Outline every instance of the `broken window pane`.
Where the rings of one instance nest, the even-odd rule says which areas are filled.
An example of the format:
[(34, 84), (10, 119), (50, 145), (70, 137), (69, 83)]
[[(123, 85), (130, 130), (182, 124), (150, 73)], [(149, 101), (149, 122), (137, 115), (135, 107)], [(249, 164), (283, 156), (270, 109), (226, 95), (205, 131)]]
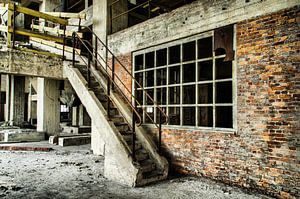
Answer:
[(158, 50), (156, 53), (156, 66), (163, 66), (167, 64), (167, 49), (160, 49), (162, 50)]
[(213, 125), (213, 107), (198, 107), (198, 126), (208, 127), (212, 127)]
[(191, 82), (195, 82), (195, 63), (190, 63), (192, 64), (187, 64), (183, 65), (183, 83)]
[(191, 85), (187, 86), (184, 86), (183, 89), (183, 103), (186, 104), (195, 104), (195, 93), (196, 93), (195, 89), (195, 85)]
[(232, 61), (228, 61), (224, 62), (223, 61), (224, 58), (220, 59), (217, 59), (216, 62), (216, 79), (221, 79), (232, 78)]
[(152, 69), (151, 71), (147, 71), (146, 74), (146, 78), (145, 76), (146, 81), (146, 85), (144, 86), (149, 87), (155, 86), (154, 85), (154, 72)]
[(180, 45), (176, 45), (178, 46), (173, 46), (169, 48), (169, 64), (179, 63), (180, 61)]
[(208, 60), (210, 61), (198, 62), (198, 81), (203, 81), (212, 80), (213, 74), (212, 70), (213, 66), (213, 64), (212, 60)]
[(180, 66), (172, 66), (174, 67), (170, 67), (169, 70), (169, 84), (179, 84), (180, 82)]
[(183, 107), (183, 125), (187, 125), (194, 126), (195, 124), (195, 107)]
[(154, 95), (154, 89), (147, 89), (145, 95), (146, 105), (153, 105)]
[(201, 104), (211, 104), (213, 100), (213, 84), (211, 83), (207, 83), (209, 84), (199, 84), (198, 87), (198, 103)]
[(232, 103), (232, 82), (230, 81), (228, 82), (217, 82), (216, 85), (216, 103)]
[(143, 72), (139, 72), (141, 73), (135, 73), (135, 78), (137, 82), (139, 85), (136, 84), (136, 88), (140, 88), (143, 87)]
[(157, 97), (156, 101), (157, 101), (159, 105), (165, 105), (166, 103), (166, 95), (167, 89), (165, 88), (157, 88), (156, 90), (157, 94)]
[(169, 124), (172, 125), (180, 125), (180, 107), (169, 107)]
[(135, 71), (142, 70), (143, 68), (143, 55), (144, 54), (135, 56)]
[(196, 42), (195, 41), (191, 41), (193, 42), (190, 42), (183, 44), (183, 61), (188, 61), (195, 60), (195, 51), (196, 53), (195, 46)]
[(146, 107), (145, 110), (146, 110), (145, 115), (145, 122), (148, 123), (153, 123), (154, 119), (154, 107)]
[(178, 86), (176, 87), (170, 87), (169, 90), (169, 104), (180, 104), (180, 87)]
[(233, 127), (232, 108), (231, 106), (217, 106), (216, 109), (216, 127), (228, 128), (232, 128)]
[(154, 66), (154, 52), (148, 52), (150, 53), (146, 53), (145, 56), (145, 68), (153, 68)]
[(156, 85), (158, 86), (162, 85), (166, 85), (166, 77), (167, 79), (166, 75), (167, 77), (166, 73), (167, 69), (165, 68), (157, 70), (157, 74), (156, 76), (157, 80)]
[(212, 37), (207, 37), (209, 38), (206, 38), (198, 40), (198, 59), (206, 58), (211, 57), (212, 57)]

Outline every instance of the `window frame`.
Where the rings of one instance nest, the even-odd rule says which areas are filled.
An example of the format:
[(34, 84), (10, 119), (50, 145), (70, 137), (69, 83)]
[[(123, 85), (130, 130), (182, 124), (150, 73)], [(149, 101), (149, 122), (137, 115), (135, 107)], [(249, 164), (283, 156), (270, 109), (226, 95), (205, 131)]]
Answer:
[[(205, 38), (212, 37), (212, 46), (213, 48), (214, 36), (214, 31), (209, 31), (195, 35), (171, 41), (166, 43), (160, 44), (132, 52), (132, 73), (135, 78), (137, 73), (142, 73), (144, 89), (147, 91), (148, 89), (152, 89), (154, 93), (153, 95), (154, 99), (157, 99), (157, 88), (166, 88), (166, 104), (159, 106), (166, 110), (167, 115), (169, 115), (169, 108), (173, 108), (180, 107), (180, 125), (165, 124), (163, 127), (180, 129), (187, 129), (215, 131), (226, 131), (231, 132), (237, 130), (237, 121), (236, 117), (237, 113), (237, 107), (236, 64), (236, 54), (234, 59), (232, 62), (232, 77), (218, 80), (216, 78), (216, 61), (219, 57), (224, 59), (225, 55), (215, 55), (215, 51), (213, 50), (212, 56), (208, 58), (198, 58), (198, 40)], [(180, 45), (180, 63), (169, 64), (169, 50), (167, 50), (167, 61), (166, 65), (156, 67), (157, 63), (156, 62), (157, 51), (171, 47), (176, 45)], [(216, 107), (220, 106), (228, 106), (232, 107), (232, 128), (216, 127)], [(228, 82), (228, 81), (232, 82), (232, 103), (216, 103), (216, 83), (221, 82)], [(197, 107), (213, 107), (213, 123), (212, 127), (198, 126), (199, 108)], [(211, 82), (213, 85), (213, 94), (212, 103), (206, 104), (199, 104), (199, 98), (198, 85), (206, 84)], [(199, 70), (198, 63), (203, 61), (207, 61), (211, 59), (213, 63), (212, 67), (212, 80), (200, 81), (198, 75)], [(145, 55), (150, 52), (154, 52), (154, 68), (145, 68), (135, 71), (135, 56), (143, 55), (143, 66), (145, 66)], [(183, 83), (183, 65), (190, 63), (195, 63), (195, 72), (196, 74), (194, 82)], [(193, 41), (195, 41), (195, 60), (189, 61), (183, 61), (183, 44)], [(195, 104), (183, 104), (183, 86), (195, 85)], [(195, 107), (195, 125), (183, 125), (183, 107)], [(170, 68), (179, 65), (180, 67), (180, 82), (177, 84), (169, 84), (169, 74)], [(180, 104), (170, 104), (169, 95), (169, 91), (171, 87), (180, 87)], [(166, 84), (157, 86), (157, 71), (161, 69), (166, 69)], [(154, 71), (154, 85), (150, 87), (146, 87), (145, 73), (149, 71)], [(145, 104), (145, 96), (143, 93), (143, 108), (148, 108), (153, 107), (154, 113), (153, 118), (157, 119), (155, 106)], [(233, 29), (234, 34), (233, 43), (233, 47), (236, 51), (236, 27), (234, 24)], [(132, 81), (132, 87), (133, 94), (135, 97), (134, 83)], [(143, 121), (145, 121), (145, 114), (143, 114)], [(147, 126), (152, 124), (143, 124)]]

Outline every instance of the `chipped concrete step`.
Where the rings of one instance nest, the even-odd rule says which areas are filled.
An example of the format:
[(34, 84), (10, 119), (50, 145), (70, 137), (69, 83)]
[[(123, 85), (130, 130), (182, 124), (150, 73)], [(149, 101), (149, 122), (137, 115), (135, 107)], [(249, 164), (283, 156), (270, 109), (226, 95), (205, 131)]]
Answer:
[(91, 131), (91, 126), (82, 126), (78, 127), (74, 126), (64, 126), (62, 129), (62, 131), (63, 133), (76, 134), (90, 133)]
[[(136, 142), (135, 146), (135, 150), (137, 150), (142, 149), (142, 145), (140, 143)], [(129, 144), (127, 143), (130, 149), (132, 149), (133, 145), (131, 144)]]
[(115, 115), (110, 118), (114, 123), (123, 123), (124, 122), (124, 118), (120, 115)]
[(14, 142), (31, 141), (41, 141), (45, 140), (45, 132), (28, 131), (21, 129), (9, 129), (7, 130), (2, 130), (0, 133), (1, 134), (2, 134), (3, 142)]
[(127, 123), (122, 122), (120, 123), (114, 123), (114, 124), (117, 128), (119, 131), (125, 131), (129, 130), (129, 127)]
[(141, 169), (142, 173), (148, 173), (154, 171), (156, 168), (156, 166), (152, 160), (148, 159), (147, 160), (140, 162)]
[(62, 137), (58, 138), (58, 145), (62, 146), (66, 146), (81, 145), (90, 144), (91, 142), (91, 136), (89, 135), (84, 135), (86, 136), (82, 136), (66, 137)]
[(140, 150), (136, 150), (136, 160), (139, 162), (144, 161), (148, 159), (149, 159), (149, 155), (148, 154), (144, 149), (138, 149)]

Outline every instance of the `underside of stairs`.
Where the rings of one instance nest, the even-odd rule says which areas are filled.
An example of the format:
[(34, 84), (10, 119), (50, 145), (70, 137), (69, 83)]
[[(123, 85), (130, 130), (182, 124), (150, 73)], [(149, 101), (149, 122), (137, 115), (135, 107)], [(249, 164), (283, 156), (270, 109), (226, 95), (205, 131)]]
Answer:
[[(129, 119), (126, 115), (130, 114), (130, 110), (121, 102), (121, 98), (108, 97), (104, 77), (98, 69), (90, 73), (90, 83), (87, 81), (88, 71), (86, 66), (78, 64), (74, 67), (68, 62), (64, 62), (64, 72), (83, 104), (86, 108), (92, 120), (92, 149), (105, 156), (105, 162), (104, 173), (107, 178), (130, 186), (141, 186), (167, 178), (168, 174), (168, 163), (166, 159), (158, 153), (157, 147), (147, 135), (142, 127), (136, 127), (135, 156), (133, 158), (133, 134)], [(108, 103), (110, 103), (110, 118), (107, 112)]]

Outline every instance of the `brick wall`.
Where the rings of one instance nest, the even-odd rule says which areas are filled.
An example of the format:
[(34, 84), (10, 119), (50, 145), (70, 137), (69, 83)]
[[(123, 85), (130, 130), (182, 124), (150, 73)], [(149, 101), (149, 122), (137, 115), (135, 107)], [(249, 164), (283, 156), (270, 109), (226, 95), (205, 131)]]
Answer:
[[(244, 187), (258, 189), (278, 197), (287, 198), (300, 196), (300, 128), (299, 102), (300, 92), (299, 42), (300, 5), (290, 9), (244, 21), (237, 22), (237, 124), (238, 128), (236, 133), (232, 132), (204, 131), (199, 130), (175, 129), (165, 127), (162, 135), (164, 152), (170, 161), (173, 170), (182, 173), (203, 176)], [(124, 57), (130, 62), (130, 55), (125, 53)], [(124, 77), (125, 81), (131, 86), (128, 80)]]

